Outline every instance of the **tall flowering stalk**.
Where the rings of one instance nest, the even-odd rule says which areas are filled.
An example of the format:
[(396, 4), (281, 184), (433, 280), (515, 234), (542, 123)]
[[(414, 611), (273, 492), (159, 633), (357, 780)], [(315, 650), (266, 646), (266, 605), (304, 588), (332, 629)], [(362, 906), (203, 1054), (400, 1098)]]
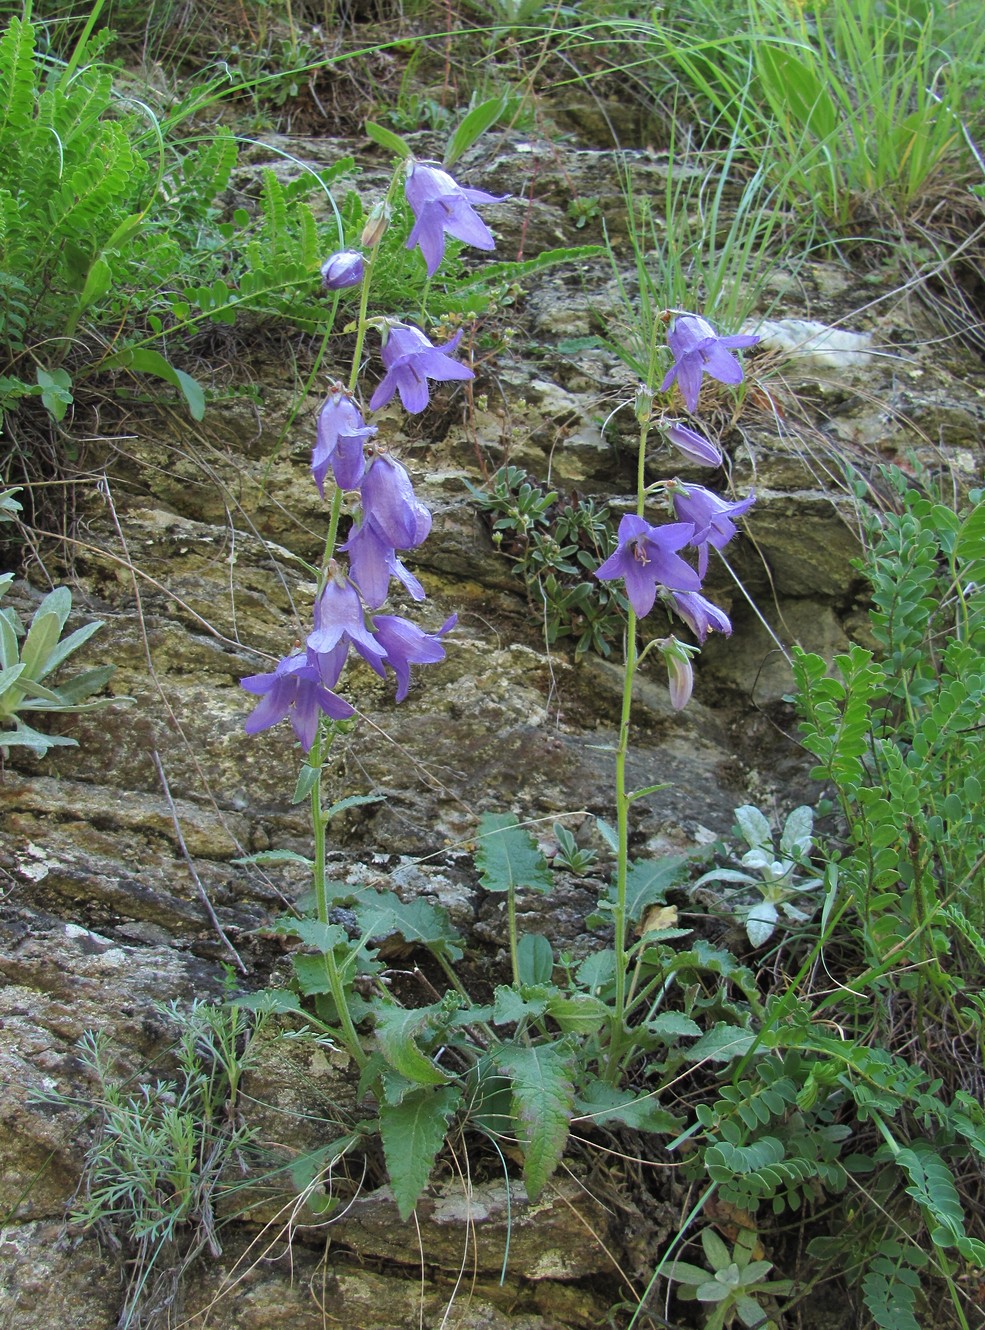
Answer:
[[(616, 757), (617, 858), (613, 916), (615, 983), (606, 1073), (614, 1083), (621, 1070), (620, 1059), (629, 1035), (626, 1020), (629, 974), (627, 928), (630, 811), (633, 803), (659, 787), (631, 790), (626, 786), (634, 679), (650, 650), (660, 653), (667, 669), (671, 704), (681, 710), (690, 699), (693, 681), (691, 656), (697, 649), (670, 637), (652, 640), (640, 650), (639, 637), (640, 620), (649, 614), (658, 600), (687, 623), (702, 642), (711, 629), (731, 634), (731, 624), (725, 612), (701, 595), (710, 544), (721, 550), (737, 532), (732, 518), (742, 515), (754, 501), (753, 494), (737, 502), (729, 502), (709, 490), (675, 480), (647, 486), (644, 465), (651, 434), (658, 353), (655, 339), (651, 350), (647, 385), (641, 385), (635, 402), (639, 426), (635, 512), (622, 517), (615, 550), (594, 573), (602, 581), (622, 581), (628, 601), (623, 689)], [(704, 319), (683, 313), (671, 322), (667, 339), (674, 360), (659, 389), (667, 393), (678, 382), (689, 411), (695, 411), (703, 374), (730, 385), (742, 382), (743, 370), (730, 348), (754, 345), (759, 339), (748, 335), (720, 338)], [(667, 438), (689, 462), (720, 467), (722, 458), (716, 447), (695, 430), (675, 422), (665, 426)], [(669, 499), (675, 521), (654, 526), (646, 517), (648, 501), (660, 494)], [(697, 569), (678, 553), (689, 548), (696, 552)]]
[[(313, 482), (330, 507), (311, 627), (304, 644), (279, 661), (273, 671), (244, 678), (241, 686), (261, 699), (244, 726), (252, 734), (288, 719), (306, 757), (295, 799), (309, 797), (314, 836), (313, 882), (318, 923), (330, 929), (326, 871), (326, 814), (322, 797), (322, 769), (335, 735), (353, 723), (354, 709), (337, 691), (351, 650), (383, 677), (393, 671), (398, 703), (408, 694), (412, 665), (439, 662), (446, 654), (441, 639), (456, 624), (454, 614), (436, 632), (428, 633), (406, 618), (376, 611), (384, 606), (393, 577), (419, 602), (425, 598), (424, 588), (397, 556), (422, 544), (431, 529), (431, 513), (416, 497), (409, 472), (379, 443), (379, 427), (366, 421), (360, 402), (359, 380), (367, 334), (374, 323), (381, 330), (383, 376), (368, 404), (370, 413), (386, 406), (396, 394), (407, 412), (422, 412), (430, 401), (428, 381), (471, 380), (474, 371), (453, 356), (462, 335), (435, 346), (421, 329), (403, 322), (367, 318), (372, 274), (401, 175), (396, 171), (387, 198), (373, 209), (358, 248), (332, 254), (322, 267), (323, 286), (330, 292), (361, 285), (353, 355), (347, 382), (333, 384), (319, 415), (311, 463)], [(474, 204), (500, 201), (480, 191), (462, 189), (447, 173), (411, 160), (406, 169), (405, 192), (416, 219), (407, 246), (420, 245), (430, 277), (442, 261), (445, 232), (483, 249), (493, 248), (492, 234), (474, 211)], [(367, 1060), (346, 1002), (343, 971), (330, 942), (323, 949), (329, 986), (346, 1046), (361, 1067)], [(340, 545), (340, 524), (347, 507), (352, 519), (347, 541)]]

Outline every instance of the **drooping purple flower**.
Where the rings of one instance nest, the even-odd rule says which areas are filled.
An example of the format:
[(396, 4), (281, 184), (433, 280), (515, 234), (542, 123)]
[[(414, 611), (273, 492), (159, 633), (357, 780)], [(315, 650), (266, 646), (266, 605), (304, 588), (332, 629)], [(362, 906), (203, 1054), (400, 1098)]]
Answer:
[(383, 673), (380, 664), (386, 650), (378, 643), (371, 629), (367, 626), (364, 606), (357, 589), (333, 560), (325, 587), (314, 606), (314, 631), (307, 637), (307, 647), (316, 657), (322, 681), (327, 687), (333, 687), (341, 673), (351, 644), (363, 657), (378, 673)]
[(338, 387), (330, 393), (319, 414), (317, 425), (316, 440), (312, 453), (311, 470), (320, 494), (324, 497), (324, 481), (330, 464), (337, 484), (343, 489), (351, 489), (359, 484), (365, 469), (364, 444), (378, 432), (376, 426), (366, 426), (360, 411), (350, 396)]
[(436, 633), (428, 634), (406, 619), (399, 616), (377, 615), (374, 620), (377, 639), (387, 650), (383, 663), (393, 669), (397, 679), (396, 701), (400, 702), (406, 697), (410, 682), (410, 664), (433, 663), (445, 658), (445, 651), (440, 639), (456, 625), (457, 615), (453, 613)]
[(620, 521), (617, 548), (594, 573), (601, 580), (624, 579), (628, 598), (638, 618), (645, 616), (653, 606), (658, 585), (681, 591), (698, 591), (702, 581), (697, 572), (674, 552), (690, 543), (695, 527), (689, 522), (654, 527), (634, 514), (626, 514)]
[(426, 596), (422, 585), (396, 555), (393, 545), (378, 531), (373, 522), (365, 519), (353, 528), (346, 543), (339, 548), (349, 556), (351, 580), (356, 584), (366, 606), (373, 609), (382, 605), (388, 594), (390, 577), (397, 577), (415, 600), (422, 600)]
[(405, 246), (409, 249), (419, 245), (426, 262), (428, 275), (432, 277), (443, 259), (446, 233), (465, 243), (486, 251), (494, 249), (495, 241), (489, 228), (476, 212), (473, 205), (501, 202), (508, 196), (494, 196), (483, 191), (460, 186), (445, 170), (410, 160), (405, 185), (406, 198), (414, 214), (415, 222)]
[(719, 631), (729, 637), (732, 632), (731, 621), (726, 613), (698, 592), (673, 592), (670, 596), (672, 606), (675, 611), (690, 627), (700, 642), (704, 642), (710, 631)]
[(245, 722), (244, 728), (248, 734), (256, 734), (288, 717), (296, 736), (305, 752), (309, 751), (316, 737), (320, 711), (336, 720), (347, 719), (354, 714), (351, 706), (325, 686), (319, 669), (310, 652), (297, 651), (279, 661), (273, 672), (246, 677), (240, 681), (242, 687), (262, 699)]
[(389, 541), (394, 548), (404, 550), (414, 548), (425, 540), (431, 529), (431, 513), (416, 497), (411, 480), (406, 468), (387, 453), (378, 452), (364, 474), (360, 488), (364, 520), (371, 521), (379, 534)]
[(686, 459), (699, 465), (719, 468), (722, 464), (722, 454), (714, 444), (696, 431), (676, 422), (667, 429), (668, 439)]
[(661, 391), (667, 392), (674, 381), (678, 382), (688, 410), (694, 412), (697, 406), (702, 377), (705, 373), (723, 384), (739, 384), (743, 378), (741, 363), (730, 353), (730, 348), (750, 347), (761, 340), (758, 336), (746, 334), (719, 336), (708, 322), (699, 316), (686, 314), (674, 319), (670, 326), (667, 340), (674, 358), (674, 363), (661, 384)]
[(703, 579), (707, 568), (708, 556), (707, 546), (711, 545), (721, 551), (737, 533), (734, 518), (746, 512), (756, 499), (753, 493), (741, 500), (730, 501), (701, 486), (674, 481), (670, 487), (675, 514), (680, 521), (693, 523), (694, 533), (690, 542), (699, 552), (699, 571)]
[(370, 409), (376, 410), (388, 403), (398, 391), (405, 410), (413, 414), (424, 410), (429, 402), (428, 378), (438, 381), (469, 380), (475, 377), (470, 368), (452, 359), (450, 354), (458, 345), (463, 334), (462, 329), (448, 342), (439, 347), (434, 346), (420, 330), (410, 325), (398, 324), (391, 328), (382, 350), (382, 359), (387, 372), (371, 398)]
[(329, 257), (322, 267), (321, 272), (323, 289), (333, 291), (357, 286), (364, 280), (365, 264), (362, 254), (357, 251), (339, 251)]

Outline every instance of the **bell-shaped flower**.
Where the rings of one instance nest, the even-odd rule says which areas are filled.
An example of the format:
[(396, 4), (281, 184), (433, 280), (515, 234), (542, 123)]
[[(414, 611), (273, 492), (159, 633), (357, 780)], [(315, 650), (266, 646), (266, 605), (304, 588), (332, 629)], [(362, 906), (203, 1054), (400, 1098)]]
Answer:
[(404, 550), (414, 548), (425, 540), (431, 529), (431, 515), (429, 510), (417, 500), (409, 474), (402, 464), (386, 453), (378, 452), (364, 474), (360, 489), (364, 519), (370, 521), (381, 535), (388, 540), (394, 548)]
[(691, 542), (695, 527), (689, 522), (654, 527), (635, 514), (626, 514), (621, 520), (617, 537), (617, 548), (594, 573), (601, 580), (624, 580), (628, 599), (638, 617), (644, 617), (653, 606), (658, 585), (672, 590), (695, 591), (700, 589), (701, 579), (696, 571), (674, 552)]
[(704, 641), (710, 631), (718, 631), (729, 637), (732, 632), (731, 621), (726, 613), (698, 592), (671, 592), (669, 598), (673, 609), (690, 627), (700, 642)]
[(255, 734), (278, 723), (285, 718), (289, 719), (295, 734), (305, 752), (309, 751), (316, 737), (320, 712), (336, 720), (347, 719), (354, 714), (351, 706), (325, 686), (321, 672), (310, 652), (297, 651), (279, 661), (273, 672), (246, 677), (240, 681), (243, 688), (262, 699), (243, 725), (247, 733)]
[(362, 282), (365, 271), (365, 263), (362, 254), (357, 251), (340, 251), (330, 256), (321, 268), (322, 284), (325, 290), (335, 291), (357, 286)]
[(448, 342), (439, 347), (434, 346), (421, 330), (409, 325), (399, 324), (391, 327), (382, 351), (382, 359), (387, 372), (371, 398), (370, 409), (376, 410), (388, 403), (397, 391), (405, 409), (413, 414), (424, 410), (429, 402), (428, 378), (438, 381), (471, 380), (475, 375), (470, 368), (454, 360), (450, 354), (458, 345), (463, 334), (461, 330)]
[(457, 623), (457, 615), (452, 614), (435, 634), (427, 634), (407, 619), (397, 616), (375, 615), (374, 624), (378, 641), (387, 650), (383, 663), (393, 669), (397, 679), (396, 701), (401, 702), (406, 696), (409, 688), (411, 664), (433, 663), (444, 659), (446, 654), (440, 640)]
[(421, 584), (397, 556), (392, 543), (381, 534), (372, 521), (365, 518), (362, 522), (352, 528), (348, 540), (339, 548), (348, 555), (350, 563), (350, 576), (368, 607), (374, 609), (382, 605), (388, 595), (390, 578), (395, 576), (415, 600), (423, 600), (426, 595)]
[(315, 654), (323, 683), (330, 688), (338, 681), (351, 644), (363, 657), (378, 673), (382, 673), (379, 663), (385, 655), (385, 648), (380, 645), (366, 621), (364, 606), (357, 589), (333, 560), (326, 585), (314, 605), (314, 631), (306, 638), (309, 651)]
[(675, 421), (667, 430), (668, 439), (686, 459), (699, 465), (714, 467), (721, 467), (723, 458), (720, 450), (709, 440), (697, 432)]
[(446, 233), (467, 244), (488, 251), (495, 248), (494, 237), (486, 224), (475, 211), (474, 205), (501, 202), (508, 196), (494, 196), (483, 191), (461, 186), (444, 170), (412, 160), (408, 164), (404, 193), (416, 219), (406, 244), (409, 250), (419, 245), (426, 262), (429, 277), (435, 273), (444, 255)]
[(676, 379), (689, 411), (694, 412), (697, 406), (702, 377), (705, 373), (719, 382), (734, 385), (743, 381), (743, 369), (737, 358), (731, 354), (730, 348), (740, 348), (756, 345), (761, 340), (758, 336), (745, 334), (719, 336), (706, 320), (696, 315), (685, 314), (674, 319), (670, 326), (667, 340), (675, 361), (661, 384), (661, 391), (667, 392)]
[(705, 576), (708, 559), (707, 545), (722, 550), (737, 533), (734, 518), (746, 512), (756, 499), (753, 493), (741, 500), (730, 501), (701, 486), (674, 481), (668, 487), (672, 497), (675, 514), (680, 521), (694, 523), (694, 533), (690, 543), (698, 549), (698, 564), (701, 577)]
[(324, 480), (331, 465), (336, 483), (342, 489), (352, 489), (359, 485), (365, 470), (364, 446), (377, 432), (376, 426), (366, 426), (360, 411), (350, 396), (338, 387), (330, 393), (319, 414), (311, 464), (312, 474), (320, 493), (324, 498)]

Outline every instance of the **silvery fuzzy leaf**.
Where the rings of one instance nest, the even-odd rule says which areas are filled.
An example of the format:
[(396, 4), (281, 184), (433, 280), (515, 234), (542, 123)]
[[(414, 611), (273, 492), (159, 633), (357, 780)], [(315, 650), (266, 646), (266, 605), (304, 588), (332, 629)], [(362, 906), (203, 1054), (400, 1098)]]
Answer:
[(734, 882), (746, 885), (759, 885), (759, 880), (747, 874), (732, 869), (714, 869), (703, 875), (692, 885), (696, 888), (711, 882)]
[(812, 847), (813, 811), (809, 806), (803, 805), (794, 809), (786, 820), (781, 837), (780, 846), (781, 852), (794, 858), (804, 858), (809, 854)]
[(766, 845), (772, 846), (772, 830), (770, 824), (762, 812), (752, 805), (745, 805), (735, 809), (735, 817), (743, 836), (752, 849)]
[(764, 945), (772, 935), (778, 918), (778, 911), (776, 906), (769, 902), (763, 901), (754, 906), (746, 918), (746, 930), (750, 943), (756, 947)]

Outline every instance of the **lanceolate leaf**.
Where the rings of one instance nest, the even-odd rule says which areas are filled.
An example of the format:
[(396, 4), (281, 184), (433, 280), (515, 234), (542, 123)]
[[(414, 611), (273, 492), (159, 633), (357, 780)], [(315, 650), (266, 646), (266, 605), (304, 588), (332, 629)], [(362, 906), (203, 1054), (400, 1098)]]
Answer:
[(544, 893), (552, 888), (552, 877), (547, 861), (528, 832), (519, 826), (517, 818), (511, 814), (486, 814), (481, 818), (476, 859), (484, 889), (495, 892), (528, 889)]
[(524, 1178), (530, 1198), (535, 1200), (559, 1164), (567, 1139), (574, 1102), (571, 1053), (564, 1047), (555, 1044), (524, 1047), (505, 1047), (495, 1055), (496, 1065), (512, 1079), (512, 1113), (517, 1125), (524, 1154)]
[(504, 94), (478, 104), (470, 110), (453, 133), (444, 157), (444, 166), (451, 167), (457, 159), (475, 143), (481, 135), (501, 118), (508, 106), (508, 97)]
[(422, 1087), (409, 1093), (396, 1105), (383, 1104), (380, 1109), (380, 1131), (390, 1182), (401, 1218), (409, 1219), (428, 1180), (434, 1161), (445, 1139), (448, 1123), (461, 1103), (461, 1090), (452, 1086)]

